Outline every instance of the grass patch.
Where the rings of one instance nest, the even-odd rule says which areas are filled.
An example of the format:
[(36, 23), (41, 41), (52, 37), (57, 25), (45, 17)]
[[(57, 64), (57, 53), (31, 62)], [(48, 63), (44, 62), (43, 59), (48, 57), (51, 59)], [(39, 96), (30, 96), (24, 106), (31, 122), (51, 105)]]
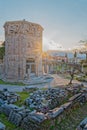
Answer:
[(21, 92), (18, 92), (16, 93), (20, 95), (20, 100), (15, 103), (15, 105), (20, 106), (24, 104), (24, 100), (29, 97), (30, 92), (29, 94), (29, 92), (23, 92), (25, 91)]
[[(7, 115), (6, 117), (4, 114), (0, 113), (0, 122), (1, 122), (6, 126), (6, 130), (23, 130), (23, 129), (15, 126), (15, 125), (8, 121)], [(15, 105), (20, 106), (24, 104), (24, 100), (30, 96), (28, 95), (32, 92), (28, 92), (22, 91), (24, 92), (18, 92), (16, 93), (20, 95), (20, 100), (15, 103)]]
[(1, 122), (6, 126), (6, 130), (22, 130), (22, 129), (15, 126), (15, 125), (8, 121), (8, 119), (4, 114), (0, 114), (0, 122)]
[(15, 128), (15, 125), (14, 125), (9, 122), (8, 121), (7, 117), (3, 114), (0, 114), (0, 121), (4, 123), (8, 128)]
[(9, 85), (16, 85), (21, 86), (25, 86), (25, 84), (21, 82), (16, 82), (12, 83), (10, 82), (6, 82), (0, 79), (0, 84)]
[(45, 91), (49, 89), (44, 87), (42, 88), (40, 88), (40, 90)]

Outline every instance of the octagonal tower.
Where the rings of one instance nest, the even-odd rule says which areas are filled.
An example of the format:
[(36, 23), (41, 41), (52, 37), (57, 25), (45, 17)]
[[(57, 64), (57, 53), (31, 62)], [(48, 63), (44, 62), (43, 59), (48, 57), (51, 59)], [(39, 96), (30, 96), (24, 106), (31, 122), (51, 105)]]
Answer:
[(22, 21), (18, 21), (6, 22), (4, 26), (5, 30), (5, 76), (7, 80), (16, 81), (20, 80), (24, 80), (25, 78), (29, 79), (31, 76), (35, 75), (37, 76), (42, 75), (42, 37), (43, 29), (39, 24), (28, 22), (24, 20)]

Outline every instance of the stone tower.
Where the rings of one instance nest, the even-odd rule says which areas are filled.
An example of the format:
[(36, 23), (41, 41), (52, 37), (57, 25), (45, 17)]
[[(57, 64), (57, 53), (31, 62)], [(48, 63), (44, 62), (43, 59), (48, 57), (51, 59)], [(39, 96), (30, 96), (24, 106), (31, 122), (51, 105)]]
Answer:
[(42, 75), (42, 37), (43, 29), (39, 24), (28, 22), (24, 20), (22, 21), (18, 21), (6, 22), (4, 26), (5, 30), (5, 76), (7, 80), (14, 81), (24, 80), (25, 78), (29, 79), (31, 76), (35, 75), (37, 76)]

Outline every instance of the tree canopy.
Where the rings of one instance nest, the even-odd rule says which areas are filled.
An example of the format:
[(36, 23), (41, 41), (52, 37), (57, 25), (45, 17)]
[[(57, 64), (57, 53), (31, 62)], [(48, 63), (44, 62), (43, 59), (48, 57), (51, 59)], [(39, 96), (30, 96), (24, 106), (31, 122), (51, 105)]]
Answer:
[(3, 42), (1, 47), (0, 48), (0, 58), (2, 61), (5, 54), (5, 42)]

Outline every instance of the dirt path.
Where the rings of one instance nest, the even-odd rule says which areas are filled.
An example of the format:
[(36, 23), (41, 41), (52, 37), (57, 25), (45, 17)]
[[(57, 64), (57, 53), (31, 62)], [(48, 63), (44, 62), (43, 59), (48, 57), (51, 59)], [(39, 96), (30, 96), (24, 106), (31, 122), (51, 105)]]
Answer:
[[(54, 79), (51, 84), (51, 86), (58, 86), (67, 85), (69, 83), (69, 79), (66, 79), (56, 74), (52, 76), (54, 77)], [(81, 83), (75, 80), (73, 80), (73, 83)]]
[[(28, 86), (27, 84), (27, 87), (34, 88), (32, 87), (36, 88), (34, 87), (43, 88), (47, 88), (52, 87), (50, 88), (57, 86), (66, 85), (70, 82), (69, 81), (68, 79), (64, 79), (64, 78), (59, 76), (56, 74), (50, 76), (53, 76), (54, 79), (52, 79), (54, 80), (45, 84), (31, 85)], [(0, 90), (4, 90), (2, 89), (6, 88), (10, 91), (19, 92), (21, 92), (26, 86), (10, 85), (0, 85)], [(80, 83), (77, 81), (72, 81), (75, 83)]]

